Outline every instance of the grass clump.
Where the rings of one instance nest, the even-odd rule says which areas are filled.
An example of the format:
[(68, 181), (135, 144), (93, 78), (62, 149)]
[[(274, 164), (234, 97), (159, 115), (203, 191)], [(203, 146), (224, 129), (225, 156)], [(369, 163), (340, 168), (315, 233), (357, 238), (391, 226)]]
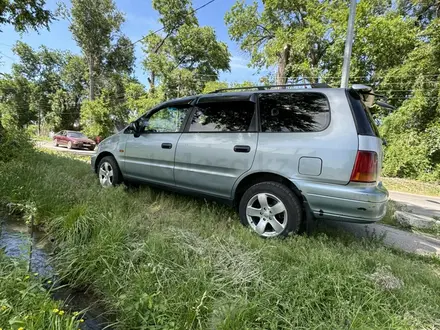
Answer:
[(64, 311), (61, 303), (53, 301), (48, 292), (44, 289), (40, 279), (37, 278), (36, 274), (28, 274), (26, 271), (26, 265), (17, 260), (6, 257), (0, 249), (0, 329), (16, 329), (33, 330), (41, 329), (56, 330), (63, 330), (78, 329), (82, 322), (81, 316), (77, 313), (72, 313)]
[[(238, 217), (233, 209), (214, 203), (146, 188), (129, 190), (121, 186), (114, 189), (101, 189), (88, 164), (77, 160), (37, 152), (29, 155), (27, 161), (15, 160), (0, 168), (0, 194), (9, 202), (33, 202), (37, 209), (36, 216), (56, 240), (58, 253), (53, 260), (60, 276), (75, 286), (89, 288), (105, 301), (110, 313), (116, 315), (116, 329), (289, 329), (296, 328), (311, 329), (371, 328), (384, 329), (440, 328), (440, 267), (438, 261), (412, 257), (386, 248), (376, 242), (355, 239), (348, 235), (332, 235), (321, 233), (311, 237), (293, 237), (283, 240), (263, 240), (239, 224)], [(380, 279), (381, 270), (387, 270), (386, 276), (403, 285), (384, 288)]]
[(424, 182), (422, 181), (410, 179), (383, 177), (382, 180), (385, 187), (389, 190), (416, 194), (434, 196), (440, 197), (440, 184)]

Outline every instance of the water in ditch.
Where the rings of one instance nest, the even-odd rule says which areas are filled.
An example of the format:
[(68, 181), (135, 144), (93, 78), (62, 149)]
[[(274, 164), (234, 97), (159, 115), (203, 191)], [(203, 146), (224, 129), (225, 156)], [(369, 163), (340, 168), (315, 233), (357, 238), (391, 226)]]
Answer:
[[(0, 220), (0, 249), (4, 249), (7, 256), (14, 258), (21, 258), (29, 262), (30, 245), (32, 241), (31, 273), (38, 273), (41, 278), (46, 279), (52, 279), (56, 284), (56, 275), (53, 268), (50, 264), (50, 258), (53, 252), (53, 248), (52, 244), (45, 233), (34, 229), (33, 236), (31, 240), (31, 230), (24, 222), (3, 216)], [(79, 311), (86, 310), (84, 317), (85, 321), (82, 325), (82, 329), (87, 330), (91, 330), (110, 329), (109, 322), (96, 298), (86, 292), (72, 289), (67, 286), (61, 286), (58, 288), (52, 288), (50, 291), (53, 299), (63, 301), (67, 309), (74, 311)]]

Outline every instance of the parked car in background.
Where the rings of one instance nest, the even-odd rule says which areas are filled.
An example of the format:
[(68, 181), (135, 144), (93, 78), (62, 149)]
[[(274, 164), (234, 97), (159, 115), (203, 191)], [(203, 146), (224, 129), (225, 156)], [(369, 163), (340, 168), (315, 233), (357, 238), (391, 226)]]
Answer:
[(87, 149), (92, 151), (95, 149), (96, 143), (94, 140), (88, 138), (87, 136), (80, 132), (76, 131), (63, 130), (53, 135), (53, 142), (54, 146), (65, 146), (69, 149), (75, 148), (76, 149)]
[(371, 88), (360, 85), (349, 89), (320, 87), (303, 89), (274, 86), (262, 86), (244, 91), (226, 90), (168, 101), (156, 107), (118, 133), (101, 142), (95, 155), (91, 157), (92, 168), (96, 172), (103, 187), (116, 185), (124, 181), (157, 185), (178, 191), (221, 199), (237, 207), (242, 222), (263, 237), (285, 236), (291, 232), (296, 233), (303, 221), (315, 218), (364, 223), (369, 223), (381, 220), (386, 212), (388, 193), (380, 181), (382, 158), (382, 140), (368, 108), (374, 101), (374, 94)]

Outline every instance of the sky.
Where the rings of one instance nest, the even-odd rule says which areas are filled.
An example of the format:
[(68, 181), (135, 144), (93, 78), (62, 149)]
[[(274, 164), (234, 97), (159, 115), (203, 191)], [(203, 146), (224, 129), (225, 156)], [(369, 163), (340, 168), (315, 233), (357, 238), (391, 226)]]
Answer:
[[(220, 81), (236, 82), (251, 81), (257, 82), (259, 77), (268, 71), (262, 71), (259, 75), (256, 69), (248, 68), (249, 57), (241, 51), (236, 43), (230, 40), (224, 20), (225, 13), (232, 7), (236, 0), (217, 0), (195, 13), (201, 26), (211, 26), (216, 30), (217, 39), (226, 43), (231, 54), (231, 71), (220, 74)], [(74, 53), (81, 53), (80, 49), (76, 44), (68, 28), (68, 21), (62, 20), (53, 22), (50, 26), (50, 31), (44, 30), (37, 32), (31, 32), (21, 35), (15, 32), (12, 26), (2, 26), (2, 32), (0, 32), (0, 72), (6, 73), (10, 72), (12, 63), (18, 61), (11, 48), (18, 39), (36, 48), (43, 44), (52, 49), (69, 50)], [(156, 30), (162, 27), (158, 20), (158, 14), (152, 7), (151, 0), (115, 0), (119, 10), (125, 13), (126, 20), (122, 27), (122, 32), (128, 36), (133, 42), (143, 37), (151, 30)], [(141, 63), (143, 58), (143, 53), (139, 42), (135, 47), (136, 65), (134, 74), (143, 84), (147, 85), (147, 76), (143, 70)], [(51, 10), (55, 10), (57, 0), (46, 0), (46, 7)], [(207, 0), (193, 0), (193, 9), (207, 3)]]

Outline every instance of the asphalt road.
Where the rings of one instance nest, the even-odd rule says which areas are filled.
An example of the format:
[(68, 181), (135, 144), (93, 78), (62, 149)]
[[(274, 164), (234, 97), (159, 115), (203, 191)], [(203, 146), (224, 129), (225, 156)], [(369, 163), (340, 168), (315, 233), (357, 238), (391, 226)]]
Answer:
[[(377, 223), (364, 225), (360, 224), (349, 223), (330, 221), (325, 221), (324, 225), (350, 232), (359, 237), (375, 237), (383, 239), (384, 244), (390, 246), (401, 249), (407, 252), (422, 254), (427, 254), (440, 256), (440, 240), (429, 236), (405, 231), (389, 226)], [(401, 205), (404, 205), (405, 210), (409, 211), (415, 214), (423, 215), (431, 217), (440, 217), (440, 198), (436, 197), (412, 194), (393, 191), (390, 191), (390, 199)]]
[(431, 217), (438, 217), (440, 221), (440, 198), (436, 197), (420, 195), (398, 192), (394, 191), (390, 191), (390, 199), (400, 204), (405, 204), (405, 209), (409, 209), (412, 213)]
[(69, 149), (65, 146), (61, 146), (55, 147), (52, 142), (46, 141), (39, 141), (36, 143), (38, 147), (41, 147), (61, 152), (66, 152), (75, 154), (80, 155), (91, 155), (95, 154), (95, 151), (91, 151), (84, 149)]
[(436, 255), (440, 257), (440, 240), (432, 237), (415, 233), (405, 231), (389, 226), (376, 223), (374, 224), (365, 224), (367, 225), (330, 221), (325, 221), (324, 225), (329, 227), (343, 230), (351, 233), (358, 237), (363, 237), (383, 239), (383, 243), (388, 246), (394, 247), (403, 250), (407, 252), (425, 255)]

